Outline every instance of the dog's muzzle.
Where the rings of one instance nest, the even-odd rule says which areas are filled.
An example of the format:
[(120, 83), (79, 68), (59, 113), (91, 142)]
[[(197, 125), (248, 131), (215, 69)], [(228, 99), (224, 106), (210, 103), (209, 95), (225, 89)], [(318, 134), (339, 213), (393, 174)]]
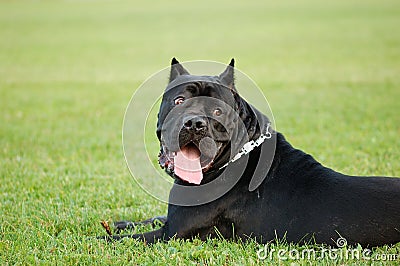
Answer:
[(214, 161), (222, 147), (223, 143), (215, 141), (210, 135), (208, 131), (209, 124), (206, 117), (190, 115), (192, 116), (186, 116), (182, 121), (182, 129), (176, 134), (179, 134), (179, 150), (175, 151), (170, 151), (162, 134), (161, 137), (161, 148), (159, 156), (159, 164), (166, 172), (172, 176), (177, 177), (190, 183), (196, 184), (200, 184), (203, 178), (203, 174), (213, 167)]

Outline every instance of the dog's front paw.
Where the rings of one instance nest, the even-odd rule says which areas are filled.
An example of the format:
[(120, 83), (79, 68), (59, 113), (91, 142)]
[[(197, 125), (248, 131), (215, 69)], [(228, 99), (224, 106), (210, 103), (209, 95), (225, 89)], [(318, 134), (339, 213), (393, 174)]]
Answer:
[(157, 216), (146, 220), (137, 222), (127, 221), (118, 221), (113, 223), (114, 227), (113, 227), (117, 234), (124, 230), (133, 230), (138, 226), (150, 225), (154, 228), (157, 226), (161, 226), (165, 224), (167, 221), (167, 217), (165, 216)]
[(124, 230), (133, 230), (135, 227), (135, 223), (130, 221), (118, 221), (113, 223), (114, 227), (114, 228), (117, 233)]

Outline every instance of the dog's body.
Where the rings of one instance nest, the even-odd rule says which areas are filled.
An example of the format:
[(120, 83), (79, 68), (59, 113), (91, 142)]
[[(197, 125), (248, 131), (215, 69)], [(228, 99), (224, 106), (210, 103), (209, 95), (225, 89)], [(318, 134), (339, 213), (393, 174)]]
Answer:
[[(167, 240), (173, 237), (184, 238), (200, 237), (202, 239), (219, 234), (225, 238), (255, 239), (262, 244), (277, 238), (297, 243), (312, 241), (319, 243), (333, 244), (339, 236), (345, 237), (350, 244), (359, 243), (364, 246), (376, 246), (400, 242), (400, 179), (384, 177), (361, 177), (344, 175), (323, 166), (311, 156), (292, 147), (279, 132), (271, 132), (273, 137), (251, 151), (247, 155), (231, 164), (234, 170), (244, 168), (244, 172), (230, 190), (215, 200), (196, 206), (180, 206), (169, 203), (167, 220), (160, 229), (142, 234), (115, 236), (113, 238), (129, 237), (144, 239), (150, 243), (159, 240)], [(233, 76), (233, 59), (224, 73), (216, 77), (202, 77), (200, 82), (197, 76), (192, 76), (174, 59), (172, 63), (170, 85), (180, 78), (184, 78), (183, 82), (167, 87), (159, 113), (158, 134), (161, 144), (160, 165), (165, 167), (168, 173), (176, 178), (175, 184), (171, 191), (170, 197), (174, 198), (176, 185), (193, 187), (195, 183), (205, 184), (218, 178), (224, 171), (223, 166), (229, 162), (229, 154), (239, 152), (231, 142), (236, 141), (240, 147), (246, 141), (241, 139), (246, 134), (250, 140), (258, 140), (269, 120), (239, 97), (234, 87)], [(206, 146), (208, 151), (212, 145), (215, 151), (202, 157), (208, 164), (201, 163), (202, 172), (188, 173), (188, 177), (184, 177), (186, 171), (177, 169), (179, 149), (186, 151), (186, 155), (193, 154), (194, 150), (200, 150), (199, 144), (205, 137), (212, 138), (216, 144)], [(229, 128), (235, 119), (223, 117), (224, 113), (228, 116), (229, 111), (213, 107), (214, 112), (208, 113), (204, 110), (210, 106), (201, 102), (189, 103), (188, 99), (204, 96), (220, 99), (236, 111), (243, 124), (243, 129), (234, 134), (235, 139), (230, 142), (223, 127)], [(249, 188), (258, 166), (271, 165), (260, 176), (261, 183)], [(269, 163), (263, 161), (263, 150), (270, 150), (274, 143), (275, 155)], [(167, 115), (176, 107), (184, 112), (177, 112), (184, 118), (168, 121)], [(130, 223), (116, 223), (117, 229), (125, 229)], [(178, 143), (171, 140), (178, 132)], [(166, 155), (171, 150), (175, 157), (171, 158)], [(209, 119), (201, 118), (206, 112)], [(221, 92), (221, 87), (230, 88)], [(172, 165), (175, 159), (175, 174)], [(225, 173), (226, 180), (231, 177)]]

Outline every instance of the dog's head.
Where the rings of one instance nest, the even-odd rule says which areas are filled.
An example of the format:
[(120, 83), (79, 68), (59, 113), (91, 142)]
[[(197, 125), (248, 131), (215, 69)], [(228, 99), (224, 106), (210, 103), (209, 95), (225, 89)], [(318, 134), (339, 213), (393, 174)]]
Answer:
[(195, 184), (199, 184), (203, 181), (203, 176), (218, 169), (229, 161), (246, 141), (254, 135), (257, 126), (251, 109), (245, 101), (241, 99), (235, 88), (234, 79), (234, 58), (221, 74), (216, 76), (193, 76), (174, 58), (172, 62), (169, 83), (164, 93), (158, 116), (157, 133), (160, 144), (159, 164), (173, 177)]

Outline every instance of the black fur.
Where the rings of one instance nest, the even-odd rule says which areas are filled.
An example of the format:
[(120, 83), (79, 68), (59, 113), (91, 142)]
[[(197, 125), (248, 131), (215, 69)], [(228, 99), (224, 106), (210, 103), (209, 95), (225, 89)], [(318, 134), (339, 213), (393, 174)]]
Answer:
[[(236, 163), (236, 167), (246, 167), (244, 173), (234, 187), (223, 196), (209, 203), (190, 207), (169, 205), (167, 219), (160, 229), (142, 234), (113, 236), (114, 239), (129, 237), (145, 240), (150, 243), (160, 240), (166, 241), (174, 237), (189, 239), (195, 237), (205, 238), (217, 236), (216, 229), (224, 238), (243, 239), (252, 238), (263, 244), (276, 238), (285, 239), (289, 242), (300, 243), (311, 241), (317, 243), (334, 244), (339, 235), (347, 239), (349, 245), (358, 243), (364, 246), (377, 246), (400, 242), (400, 179), (385, 177), (362, 177), (345, 175), (323, 166), (311, 156), (291, 146), (280, 132), (273, 132), (273, 137), (276, 142), (276, 149), (271, 168), (263, 173), (261, 184), (249, 185), (259, 161), (262, 149), (269, 149), (268, 144), (256, 148), (248, 156), (248, 163), (242, 166), (240, 160)], [(230, 88), (238, 111), (252, 140), (260, 136), (260, 128), (269, 120), (239, 97), (234, 87), (233, 76), (234, 59), (217, 80)], [(190, 75), (174, 57), (172, 61), (170, 82), (180, 75)], [(164, 101), (159, 116), (159, 128), (168, 110)], [(217, 170), (205, 174), (205, 182), (211, 180), (221, 173)], [(124, 229), (127, 224), (116, 224), (117, 229)], [(221, 155), (221, 165), (229, 159)], [(183, 180), (176, 179), (176, 184), (185, 184)], [(174, 197), (174, 187), (171, 191), (171, 197)]]

